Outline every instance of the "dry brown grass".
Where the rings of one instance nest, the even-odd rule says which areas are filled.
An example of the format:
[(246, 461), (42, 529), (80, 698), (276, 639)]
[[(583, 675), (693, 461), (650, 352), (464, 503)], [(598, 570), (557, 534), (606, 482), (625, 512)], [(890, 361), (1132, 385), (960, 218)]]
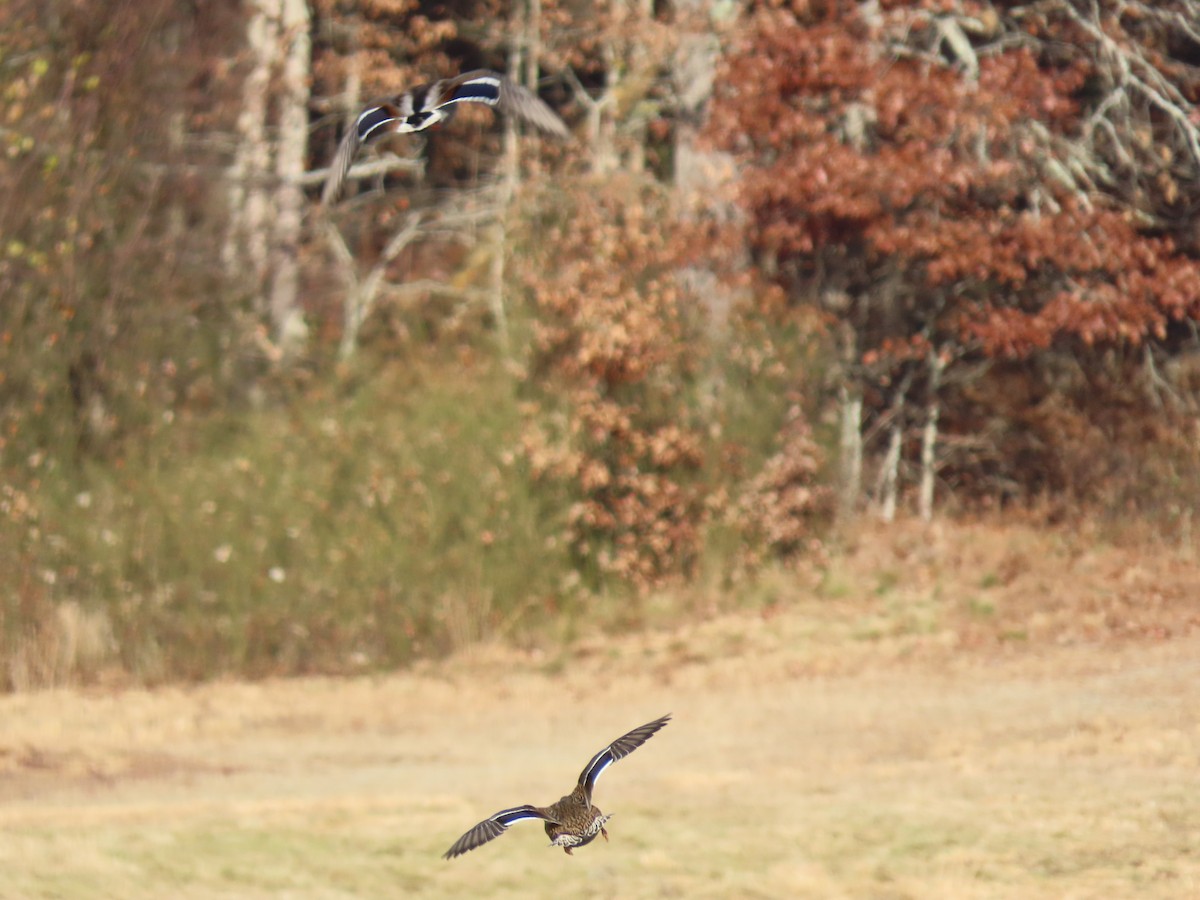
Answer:
[[(1200, 736), (1200, 640), (1196, 635), (1196, 565), (1178, 549), (1145, 542), (1119, 546), (1016, 526), (867, 529), (837, 555), (815, 586), (780, 573), (759, 611), (718, 613), (620, 638), (589, 637), (568, 658), (478, 646), (450, 661), (383, 678), (315, 679), (145, 690), (27, 693), (0, 699), (0, 896), (17, 898), (386, 897), (644, 897), (1083, 898), (1200, 896), (1200, 804), (1195, 789)], [(568, 856), (547, 849), (541, 829), (527, 824), (465, 858), (446, 863), (439, 854), (477, 818), (509, 804), (555, 800), (602, 742), (667, 710), (676, 714), (671, 726), (604, 776), (596, 800), (609, 813), (611, 839)]]

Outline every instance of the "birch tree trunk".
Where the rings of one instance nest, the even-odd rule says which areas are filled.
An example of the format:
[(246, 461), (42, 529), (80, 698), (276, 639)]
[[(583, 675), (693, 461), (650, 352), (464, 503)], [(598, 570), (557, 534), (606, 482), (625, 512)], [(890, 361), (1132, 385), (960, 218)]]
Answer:
[(537, 92), (540, 78), (541, 36), (542, 6), (541, 0), (528, 0), (525, 27), (524, 51), (525, 55), (525, 86), (533, 93)]
[(236, 124), (238, 143), (228, 177), (229, 221), (221, 257), (227, 276), (255, 293), (257, 312), (269, 320), (273, 343), (272, 358), (287, 359), (304, 343), (307, 333), (299, 297), (299, 254), (305, 199), (302, 186), (306, 156), (311, 49), (311, 16), (307, 0), (251, 0), (245, 38), (251, 67), (242, 88), (242, 107)]
[(589, 117), (589, 127), (592, 151), (592, 162), (591, 169), (594, 174), (606, 174), (617, 168), (618, 162), (615, 143), (616, 121), (616, 93), (619, 83), (619, 77), (617, 69), (617, 57), (610, 42), (604, 46), (605, 70), (605, 91)]
[(281, 76), (278, 135), (275, 164), (276, 189), (271, 258), (270, 316), (276, 341), (286, 359), (302, 348), (308, 337), (299, 295), (299, 251), (305, 199), (299, 180), (304, 173), (308, 131), (308, 112), (311, 53), (311, 17), (306, 0), (282, 0), (280, 36), (285, 47)]
[(229, 175), (229, 223), (222, 252), (222, 261), (227, 275), (234, 280), (251, 282), (255, 291), (260, 291), (265, 284), (269, 261), (266, 223), (270, 218), (267, 178), (272, 154), (268, 137), (269, 97), (273, 71), (278, 54), (279, 0), (252, 0), (246, 35), (251, 67), (242, 87), (242, 104), (236, 127), (238, 141)]
[(887, 523), (894, 521), (898, 502), (899, 480), (899, 470), (903, 447), (903, 438), (907, 421), (905, 411), (907, 395), (913, 380), (913, 373), (911, 369), (895, 387), (888, 415), (889, 437), (888, 447), (880, 467), (876, 488), (880, 519)]
[(890, 430), (889, 445), (881, 465), (879, 494), (880, 498), (880, 520), (886, 523), (894, 522), (897, 505), (898, 483), (898, 472), (902, 447), (903, 425), (901, 418), (893, 420)]
[(861, 425), (863, 402), (862, 397), (856, 386), (843, 382), (839, 392), (841, 423), (839, 446), (840, 475), (838, 489), (838, 520), (847, 523), (854, 518), (861, 493), (862, 471), (862, 440)]
[[(492, 249), (488, 291), (489, 305), (502, 346), (507, 353), (508, 335), (507, 314), (504, 299), (504, 283), (507, 258), (507, 217), (517, 183), (520, 163), (517, 127), (514, 117), (506, 116), (504, 120), (504, 147), (500, 179), (496, 187), (497, 199), (497, 213), (495, 221), (489, 230)], [(509, 55), (507, 76), (516, 83), (520, 83), (520, 75), (527, 39), (528, 17), (522, 13), (522, 4), (515, 4), (509, 22), (510, 32), (513, 36), (515, 45)], [(535, 59), (530, 58), (526, 61), (530, 71), (536, 73), (537, 65)]]
[(839, 401), (841, 424), (839, 443), (839, 474), (837, 514), (839, 522), (851, 521), (856, 513), (862, 488), (863, 448), (862, 427), (863, 402), (861, 388), (852, 375), (856, 368), (858, 360), (857, 341), (853, 327), (843, 321), (840, 347), (842, 383), (839, 392)]
[[(673, 174), (675, 192), (683, 216), (726, 222), (734, 221), (741, 214), (726, 187), (734, 178), (736, 169), (732, 154), (703, 145), (700, 135), (714, 87), (721, 48), (716, 29), (718, 24), (705, 0), (687, 0), (680, 4), (682, 33), (671, 61), (671, 79), (678, 107), (675, 126)], [(715, 335), (725, 332), (736, 293), (709, 265), (701, 263), (686, 270), (688, 286), (705, 305), (708, 324)], [(732, 264), (736, 270), (750, 265), (749, 252), (743, 249)]]
[(940, 354), (934, 352), (929, 355), (929, 400), (926, 413), (926, 421), (922, 436), (921, 473), (919, 492), (919, 513), (922, 520), (926, 522), (931, 521), (932, 517), (936, 471), (936, 447), (940, 409), (939, 393), (942, 374), (946, 363)]

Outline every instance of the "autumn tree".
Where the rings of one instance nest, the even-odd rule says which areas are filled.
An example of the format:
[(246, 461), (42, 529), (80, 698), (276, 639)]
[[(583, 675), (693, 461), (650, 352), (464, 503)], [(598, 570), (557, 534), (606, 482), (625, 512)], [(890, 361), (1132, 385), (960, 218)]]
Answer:
[(679, 264), (689, 251), (685, 231), (677, 224), (663, 191), (632, 176), (594, 181), (565, 195), (526, 235), (531, 244), (518, 258), (532, 313), (532, 341), (526, 376), (535, 411), (523, 441), (523, 456), (534, 478), (548, 486), (561, 485), (568, 499), (564, 534), (582, 571), (594, 574), (593, 587), (609, 578), (643, 587), (686, 572), (698, 552), (704, 516), (704, 493), (695, 477), (704, 462), (703, 440), (687, 386), (702, 366), (696, 338), (700, 320), (689, 311), (688, 292), (678, 278)]
[(0, 138), (5, 150), (0, 187), (6, 199), (0, 207), (0, 336), (4, 357), (0, 382), (0, 452), (6, 460), (118, 453), (124, 440), (162, 426), (162, 410), (197, 388), (213, 394), (223, 376), (216, 362), (230, 336), (222, 329), (232, 315), (215, 286), (216, 215), (205, 191), (217, 167), (209, 147), (195, 138), (194, 125), (214, 122), (214, 106), (221, 100), (210, 53), (229, 34), (230, 16), (218, 3), (205, 10), (186, 10), (168, 1), (118, 5), (109, 16), (97, 17), (77, 3), (17, 1), (0, 8), (0, 61), (4, 85), (0, 100)]
[(15, 0), (0, 5), (0, 236), (0, 569), (7, 587), (0, 603), (0, 652), (5, 686), (53, 684), (57, 668), (73, 665), (51, 652), (66, 617), (95, 625), (94, 633), (112, 638), (113, 627), (85, 551), (62, 534), (83, 509), (69, 498), (87, 497), (88, 478), (129, 478), (155, 459), (155, 448), (196, 411), (222, 403), (240, 390), (243, 343), (238, 335), (238, 311), (221, 290), (218, 260), (222, 218), (211, 197), (224, 163), (216, 141), (205, 141), (198, 132), (218, 132), (223, 124), (221, 60), (237, 18), (225, 3), (185, 5), (169, 2), (107, 4), (102, 16), (88, 4)]
[(1121, 380), (1101, 373), (1113, 355), (1131, 362), (1145, 347), (1166, 348), (1191, 332), (1200, 313), (1195, 237), (1185, 225), (1200, 199), (1196, 112), (1200, 44), (1186, 4), (1088, 3), (1060, 0), (1036, 4), (896, 1), (873, 5), (817, 3), (761, 6), (730, 53), (710, 132), (719, 145), (738, 153), (747, 167), (737, 190), (750, 221), (746, 233), (760, 264), (786, 292), (789, 304), (823, 309), (841, 347), (845, 451), (863, 435), (883, 460), (876, 497), (894, 496), (902, 459), (921, 458), (928, 505), (935, 474), (981, 496), (1064, 487), (1069, 467), (1047, 402), (1037, 424), (1029, 413), (1061, 389), (1064, 363), (1092, 387)]

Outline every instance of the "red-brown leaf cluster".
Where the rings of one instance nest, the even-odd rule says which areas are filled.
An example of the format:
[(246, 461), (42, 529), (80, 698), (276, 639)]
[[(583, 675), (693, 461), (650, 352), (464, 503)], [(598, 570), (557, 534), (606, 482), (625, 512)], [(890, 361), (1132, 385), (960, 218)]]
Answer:
[[(1144, 346), (1189, 333), (1200, 319), (1200, 240), (1182, 210), (1200, 211), (1200, 131), (1187, 122), (1200, 86), (1193, 41), (1181, 26), (1179, 4), (1088, 4), (1059, 0), (1033, 6), (1003, 3), (893, 2), (872, 9), (852, 3), (762, 9), (728, 55), (709, 135), (744, 163), (737, 194), (748, 216), (747, 239), (759, 261), (795, 301), (836, 295), (848, 301), (829, 312), (852, 327), (862, 368), (849, 376), (894, 385), (930, 345), (958, 364)], [(943, 409), (943, 428), (964, 427), (966, 410)], [(867, 392), (882, 404), (892, 403), (887, 391)]]
[[(535, 478), (562, 483), (573, 499), (567, 513), (567, 536), (576, 558), (589, 569), (645, 588), (684, 571), (696, 554), (704, 520), (703, 495), (695, 477), (705, 455), (685, 388), (699, 363), (693, 331), (698, 322), (677, 274), (692, 246), (665, 197), (655, 186), (629, 178), (611, 178), (553, 197), (554, 212), (518, 260), (535, 314), (532, 356), (529, 363), (529, 387), (543, 398), (523, 440), (525, 457)], [(547, 415), (561, 402), (561, 415)]]
[(779, 448), (766, 462), (758, 474), (747, 485), (731, 512), (734, 523), (747, 540), (743, 543), (744, 561), (754, 566), (766, 554), (785, 559), (794, 559), (820, 547), (821, 530), (833, 514), (833, 492), (821, 479), (822, 453), (813, 437), (810, 425), (799, 410), (794, 410), (784, 427)]

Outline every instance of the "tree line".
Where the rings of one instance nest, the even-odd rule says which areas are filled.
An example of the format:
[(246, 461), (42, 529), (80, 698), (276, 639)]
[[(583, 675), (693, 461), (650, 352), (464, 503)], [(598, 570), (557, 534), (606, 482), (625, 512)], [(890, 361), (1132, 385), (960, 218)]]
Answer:
[[(224, 0), (220, 2), (11, 0), (0, 9), (0, 348), (0, 439), (10, 574), (28, 587), (7, 617), (33, 622), (64, 590), (38, 573), (61, 570), (71, 552), (47, 548), (44, 535), (99, 471), (118, 481), (164, 447), (184, 459), (219, 422), (228, 434), (297, 403), (350, 404), (357, 386), (425, 352), (463, 361), (462, 378), (499, 378), (515, 409), (504, 471), (532, 494), (561, 565), (593, 592), (695, 577), (715, 547), (731, 545), (730, 570), (809, 553), (830, 524), (868, 511), (881, 516), (1046, 501), (1054, 508), (1097, 507), (1190, 521), (1197, 464), (1200, 291), (1200, 28), (1187, 0), (882, 0), (876, 3), (527, 0), (432, 4), (409, 0)], [(353, 168), (348, 198), (327, 209), (315, 202), (340, 137), (366, 100), (473, 68), (494, 68), (538, 94), (571, 125), (572, 140), (555, 145), (481, 110), (463, 110), (452, 126), (383, 142)], [(113, 584), (152, 581), (126, 558)]]

